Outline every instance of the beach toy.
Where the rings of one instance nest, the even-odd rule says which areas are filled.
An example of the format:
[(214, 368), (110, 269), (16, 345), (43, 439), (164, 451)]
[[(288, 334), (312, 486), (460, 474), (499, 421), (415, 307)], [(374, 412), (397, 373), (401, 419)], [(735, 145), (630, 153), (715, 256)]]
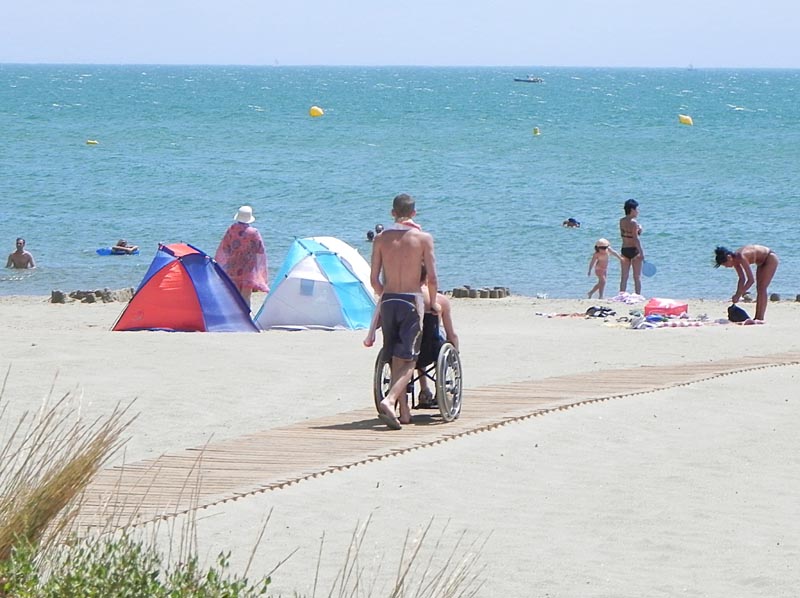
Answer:
[(97, 145), (100, 143), (96, 140), (90, 139), (86, 141), (87, 146), (88, 145)]
[(113, 252), (111, 247), (101, 247), (96, 250), (97, 254), (102, 256), (115, 255), (135, 255), (139, 254), (139, 250), (137, 249), (130, 253), (131, 254), (125, 253), (117, 253)]
[(309, 110), (309, 115), (312, 117), (320, 117), (324, 115), (324, 110), (321, 108), (317, 106), (311, 106)]
[(642, 267), (642, 274), (647, 277), (651, 277), (655, 275), (657, 271), (656, 267), (653, 263), (648, 261), (644, 261)]
[(691, 126), (693, 125), (693, 121), (691, 117), (691, 116), (686, 115), (682, 114), (679, 114), (678, 117), (680, 124)]

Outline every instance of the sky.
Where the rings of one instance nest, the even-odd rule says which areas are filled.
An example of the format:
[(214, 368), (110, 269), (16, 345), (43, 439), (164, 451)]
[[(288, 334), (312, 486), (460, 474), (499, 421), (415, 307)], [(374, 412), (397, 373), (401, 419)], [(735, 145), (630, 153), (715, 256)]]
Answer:
[(4, 0), (0, 29), (0, 63), (153, 64), (329, 65), (686, 67), (800, 68), (800, 2), (796, 0), (515, 0), (282, 0)]

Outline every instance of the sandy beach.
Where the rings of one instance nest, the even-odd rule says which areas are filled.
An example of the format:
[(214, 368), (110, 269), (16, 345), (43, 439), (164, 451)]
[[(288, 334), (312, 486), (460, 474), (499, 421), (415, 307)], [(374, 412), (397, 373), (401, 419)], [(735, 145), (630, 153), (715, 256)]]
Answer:
[[(327, 593), (355, 528), (370, 520), (359, 558), (367, 582), (374, 573), (379, 589), (394, 575), (407, 531), (413, 540), (433, 518), (426, 546), (442, 541), (431, 562), (443, 561), (463, 531), (465, 543), (484, 543), (477, 561), (484, 567), (480, 596), (607, 597), (676, 596), (795, 596), (800, 582), (800, 504), (800, 463), (796, 440), (800, 422), (797, 363), (744, 371), (682, 386), (577, 406), (411, 451), (202, 510), (198, 516), (198, 537), (203, 555), (212, 558), (221, 550), (231, 550), (234, 567), (244, 568), (264, 517), (272, 510), (269, 526), (251, 567), (251, 574), (265, 573), (297, 547), (298, 552), (273, 575), (274, 595), (311, 594), (321, 537), (325, 537), (318, 594)], [(372, 368), (377, 350), (362, 348), (363, 332), (272, 332), (253, 334), (110, 333), (123, 303), (51, 305), (45, 297), (0, 297), (0, 365), (9, 370), (2, 399), (5, 408), (0, 435), (25, 411), (37, 410), (45, 398), (75, 391), (74, 408), (89, 419), (109, 412), (117, 403), (130, 404), (137, 415), (124, 453), (114, 463), (134, 461), (371, 406)], [(727, 312), (725, 302), (689, 300), (690, 316), (708, 315), (711, 322), (695, 326), (632, 330), (625, 323), (582, 316), (591, 305), (608, 305), (621, 317), (641, 307), (593, 300), (506, 299), (452, 300), (467, 389), (597, 372), (657, 366), (721, 362), (737, 358), (800, 352), (800, 302), (771, 303), (764, 326), (713, 324)]]

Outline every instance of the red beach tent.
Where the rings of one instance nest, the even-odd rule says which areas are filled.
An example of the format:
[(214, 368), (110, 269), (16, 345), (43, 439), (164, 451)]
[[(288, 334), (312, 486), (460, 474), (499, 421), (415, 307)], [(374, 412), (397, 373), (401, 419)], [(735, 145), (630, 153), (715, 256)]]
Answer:
[(112, 328), (113, 331), (157, 330), (175, 331), (230, 332), (259, 332), (251, 317), (248, 307), (235, 286), (222, 269), (213, 259), (202, 251), (188, 244), (176, 243), (167, 245), (159, 244), (158, 250), (147, 272), (132, 298)]

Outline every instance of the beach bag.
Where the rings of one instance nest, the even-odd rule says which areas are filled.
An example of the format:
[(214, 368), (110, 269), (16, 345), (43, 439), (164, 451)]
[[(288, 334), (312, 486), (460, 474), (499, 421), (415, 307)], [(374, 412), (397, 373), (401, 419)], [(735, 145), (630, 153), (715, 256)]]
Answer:
[(746, 311), (742, 308), (735, 304), (733, 304), (727, 309), (728, 317), (729, 321), (737, 323), (746, 321), (750, 318)]
[(617, 315), (615, 311), (609, 307), (596, 306), (592, 306), (586, 310), (585, 315), (591, 317), (600, 317), (604, 318)]

